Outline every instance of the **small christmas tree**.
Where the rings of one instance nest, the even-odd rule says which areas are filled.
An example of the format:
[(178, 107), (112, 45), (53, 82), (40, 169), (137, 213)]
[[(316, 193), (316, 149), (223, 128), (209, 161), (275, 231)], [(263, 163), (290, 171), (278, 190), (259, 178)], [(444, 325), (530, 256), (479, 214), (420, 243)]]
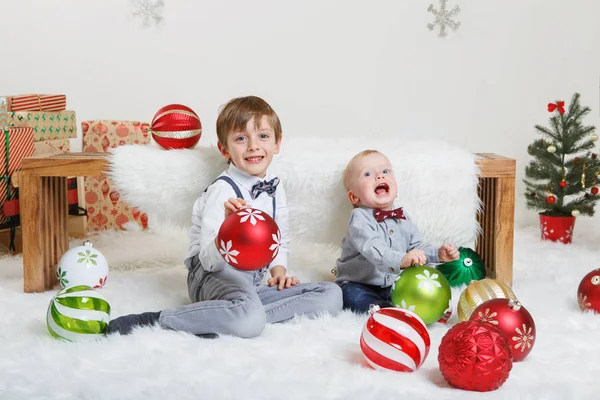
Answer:
[(582, 120), (590, 111), (590, 107), (581, 107), (579, 103), (579, 94), (575, 92), (566, 113), (564, 101), (548, 104), (548, 111), (555, 113), (550, 119), (550, 129), (536, 124), (535, 129), (542, 137), (528, 146), (528, 153), (535, 158), (525, 168), (526, 200), (527, 208), (541, 210), (543, 215), (556, 216), (576, 216), (580, 215), (593, 216), (595, 203), (599, 200), (597, 183), (600, 170), (600, 159), (591, 150), (595, 147), (594, 142), (598, 140), (598, 135), (594, 133), (595, 126), (583, 126)]

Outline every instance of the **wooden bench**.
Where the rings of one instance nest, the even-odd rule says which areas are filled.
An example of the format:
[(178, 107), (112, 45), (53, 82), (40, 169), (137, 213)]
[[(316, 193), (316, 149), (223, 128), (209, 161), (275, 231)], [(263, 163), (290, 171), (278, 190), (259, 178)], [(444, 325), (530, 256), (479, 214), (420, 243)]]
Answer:
[[(109, 153), (65, 153), (56, 155), (36, 156), (23, 159), (21, 171), (19, 175), (21, 220), (23, 248), (24, 292), (39, 292), (52, 289), (57, 283), (56, 274), (57, 264), (61, 256), (68, 248), (67, 218), (68, 214), (67, 193), (67, 177), (76, 176), (96, 176), (105, 174), (110, 168)], [(515, 160), (492, 154), (478, 154), (477, 164), (480, 169), (479, 195), (484, 205), (483, 212), (477, 217), (482, 229), (477, 241), (476, 250), (486, 262), (487, 276), (512, 284), (515, 183)]]

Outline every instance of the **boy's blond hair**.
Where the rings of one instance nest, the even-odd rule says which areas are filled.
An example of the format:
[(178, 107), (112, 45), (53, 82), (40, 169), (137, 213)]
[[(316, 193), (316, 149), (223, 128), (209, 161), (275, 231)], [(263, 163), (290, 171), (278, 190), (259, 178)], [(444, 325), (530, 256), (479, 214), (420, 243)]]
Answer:
[(355, 161), (360, 158), (376, 153), (381, 154), (379, 151), (375, 150), (368, 149), (361, 152), (357, 154), (350, 160), (345, 169), (343, 173), (343, 183), (346, 190), (349, 190), (352, 172), (352, 166)]
[(266, 116), (269, 123), (274, 132), (276, 143), (280, 140), (282, 132), (281, 124), (279, 118), (275, 112), (267, 102), (260, 98), (255, 96), (246, 96), (232, 99), (222, 108), (218, 116), (216, 124), (216, 128), (218, 140), (221, 145), (226, 147), (228, 135), (232, 132), (245, 130), (248, 122), (254, 117), (255, 129), (259, 129), (262, 117)]

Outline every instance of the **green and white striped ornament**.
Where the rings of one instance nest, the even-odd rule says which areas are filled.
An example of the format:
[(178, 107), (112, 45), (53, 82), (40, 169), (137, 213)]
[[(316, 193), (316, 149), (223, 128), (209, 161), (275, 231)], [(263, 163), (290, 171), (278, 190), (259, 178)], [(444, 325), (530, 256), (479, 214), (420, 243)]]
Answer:
[(47, 313), (47, 326), (50, 333), (53, 337), (70, 341), (91, 341), (103, 337), (110, 320), (110, 305), (102, 294), (89, 286), (83, 285), (78, 285), (61, 290), (54, 296), (49, 305)]

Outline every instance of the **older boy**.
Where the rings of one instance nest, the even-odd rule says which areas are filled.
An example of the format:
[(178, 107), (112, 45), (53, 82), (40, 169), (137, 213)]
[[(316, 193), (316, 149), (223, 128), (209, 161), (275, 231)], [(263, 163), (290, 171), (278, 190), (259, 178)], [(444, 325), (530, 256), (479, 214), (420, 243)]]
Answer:
[[(247, 338), (258, 336), (263, 330), (266, 323), (282, 322), (300, 314), (313, 316), (326, 312), (334, 314), (342, 309), (342, 298), (340, 288), (332, 282), (301, 283), (295, 278), (287, 275), (289, 244), (288, 212), (284, 190), (278, 178), (269, 169), (273, 156), (279, 152), (282, 132), (280, 121), (274, 110), (263, 99), (251, 96), (230, 100), (221, 111), (217, 120), (218, 148), (230, 165), (194, 204), (190, 232), (190, 250), (184, 263), (188, 269), (188, 290), (192, 304), (160, 312), (129, 315), (110, 321), (109, 332), (130, 333), (134, 326), (151, 325), (158, 322), (161, 327), (189, 332), (198, 335), (227, 334)], [(257, 271), (241, 271), (227, 264), (219, 253), (216, 236), (225, 217), (250, 203), (275, 218), (281, 233), (280, 251), (272, 263)], [(267, 270), (271, 273), (266, 286), (261, 283)]]

